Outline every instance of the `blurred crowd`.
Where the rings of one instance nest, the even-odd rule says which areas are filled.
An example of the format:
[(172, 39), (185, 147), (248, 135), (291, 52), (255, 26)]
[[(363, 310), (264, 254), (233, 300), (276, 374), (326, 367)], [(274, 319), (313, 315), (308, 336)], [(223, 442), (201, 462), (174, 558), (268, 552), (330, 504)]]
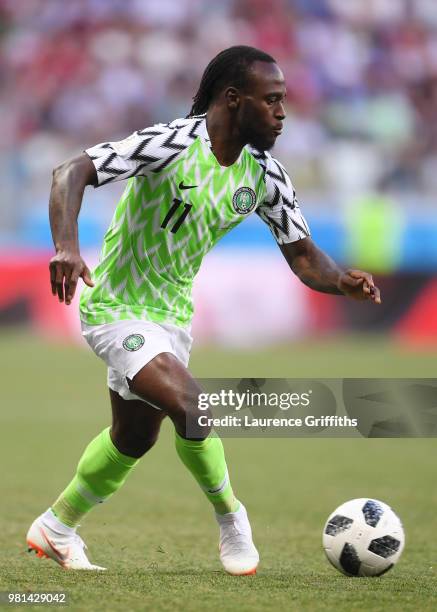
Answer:
[(219, 0), (19, 0), (0, 0), (0, 108), (3, 119), (0, 158), (4, 171), (0, 194), (5, 214), (0, 222), (0, 228), (14, 227), (28, 208), (45, 206), (51, 168), (65, 158), (96, 142), (120, 139), (139, 128), (187, 114), (202, 73), (208, 61), (221, 49), (236, 44), (250, 44), (273, 54), (285, 73), (288, 91), (286, 128), (275, 149), (303, 194), (331, 194), (390, 188), (403, 193), (432, 194), (437, 184), (437, 0)]

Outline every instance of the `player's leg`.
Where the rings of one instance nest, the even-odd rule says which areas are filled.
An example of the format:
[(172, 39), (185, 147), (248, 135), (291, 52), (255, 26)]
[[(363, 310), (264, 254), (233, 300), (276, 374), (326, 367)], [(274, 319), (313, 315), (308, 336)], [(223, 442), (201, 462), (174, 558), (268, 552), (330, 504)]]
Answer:
[(198, 426), (199, 413), (197, 408), (198, 396), (201, 390), (198, 384), (181, 362), (172, 354), (162, 353), (142, 368), (130, 382), (130, 388), (134, 393), (167, 413), (174, 424), (176, 449), (180, 458), (196, 479), (218, 513), (223, 514), (237, 510), (240, 503), (235, 499), (229, 479), (222, 442), (218, 436), (211, 434), (211, 428)]
[(139, 459), (153, 446), (158, 437), (161, 424), (165, 414), (139, 400), (124, 400), (116, 391), (110, 390), (111, 405), (113, 414), (112, 427), (104, 429), (86, 448), (79, 462), (74, 478), (52, 506), (53, 512), (63, 523), (71, 527), (76, 527), (84, 515), (96, 505), (106, 500), (120, 488), (133, 468), (139, 463)]
[(151, 448), (157, 439), (160, 427), (165, 414), (139, 400), (125, 400), (117, 393), (110, 390), (113, 418), (112, 427), (104, 430), (87, 446), (80, 460), (74, 478), (48, 511), (36, 519), (30, 528), (27, 537), (29, 548), (37, 551), (40, 556), (49, 556), (65, 567), (80, 569), (102, 569), (89, 563), (83, 549), (83, 543), (74, 531), (79, 522), (93, 507), (107, 499), (120, 488), (143, 454)]
[(166, 412), (175, 425), (176, 445), (178, 455), (197, 481), (216, 511), (216, 516), (220, 529), (220, 558), (226, 570), (234, 575), (255, 573), (259, 558), (258, 553), (253, 543), (250, 525), (245, 508), (234, 496), (228, 474), (222, 442), (209, 428), (199, 426), (198, 397), (201, 389), (184, 365), (172, 353), (162, 353), (147, 364), (129, 381), (130, 390), (148, 403)]

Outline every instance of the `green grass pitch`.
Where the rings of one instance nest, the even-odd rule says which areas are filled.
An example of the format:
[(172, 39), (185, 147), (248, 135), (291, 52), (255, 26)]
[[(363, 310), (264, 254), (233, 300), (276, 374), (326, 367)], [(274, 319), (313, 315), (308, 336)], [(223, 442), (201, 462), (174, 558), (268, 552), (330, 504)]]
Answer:
[[(119, 494), (88, 516), (80, 531), (88, 545), (91, 560), (109, 568), (105, 574), (67, 573), (51, 562), (25, 552), (24, 536), (31, 520), (51, 503), (70, 478), (83, 447), (109, 422), (104, 366), (87, 350), (75, 347), (44, 344), (29, 333), (3, 332), (0, 341), (0, 359), (3, 384), (1, 419), (2, 439), (0, 561), (1, 590), (67, 591), (71, 610), (218, 610), (223, 611), (316, 610), (436, 610), (437, 593), (437, 523), (436, 440), (430, 439), (411, 440), (319, 439), (228, 439), (224, 441), (234, 489), (249, 509), (256, 543), (262, 558), (257, 576), (238, 578), (223, 574), (217, 555), (217, 528), (210, 506), (175, 454), (170, 423), (165, 424), (159, 444), (145, 457)], [(359, 337), (313, 341), (265, 350), (227, 351), (223, 349), (201, 349), (193, 354), (192, 371), (199, 376), (275, 376), (294, 377), (351, 376), (434, 377), (437, 351), (411, 353), (382, 339)], [(344, 578), (326, 562), (321, 546), (321, 530), (326, 517), (340, 502), (360, 496), (378, 497), (393, 506), (405, 523), (406, 548), (399, 564), (384, 577), (373, 579)]]

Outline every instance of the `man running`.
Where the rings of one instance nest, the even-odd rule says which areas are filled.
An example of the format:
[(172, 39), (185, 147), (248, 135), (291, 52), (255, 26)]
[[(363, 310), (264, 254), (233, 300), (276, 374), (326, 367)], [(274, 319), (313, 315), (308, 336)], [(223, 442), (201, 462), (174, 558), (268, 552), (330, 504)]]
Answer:
[[(143, 455), (156, 443), (162, 421), (167, 415), (174, 423), (176, 451), (213, 506), (220, 531), (220, 558), (226, 571), (234, 575), (255, 574), (259, 559), (245, 507), (233, 494), (221, 440), (207, 428), (198, 426), (197, 398), (200, 388), (187, 369), (191, 344), (192, 284), (203, 258), (222, 236), (254, 212), (268, 225), (292, 271), (309, 287), (324, 292), (380, 303), (380, 293), (370, 274), (355, 270), (344, 271), (314, 245), (290, 180), (283, 166), (268, 153), (282, 129), (286, 91), (283, 73), (271, 56), (252, 47), (238, 46), (221, 51), (207, 66), (188, 118), (141, 129), (120, 142), (100, 143), (54, 170), (50, 202), (50, 220), (56, 252), (50, 263), (51, 292), (68, 305), (73, 298), (79, 277), (87, 284), (81, 296), (80, 307), (83, 335), (95, 353), (106, 362), (113, 419), (111, 427), (101, 432), (85, 449), (72, 480), (49, 509), (34, 521), (27, 534), (28, 547), (42, 556), (50, 557), (65, 568), (96, 570), (105, 569), (89, 562), (76, 527), (91, 509), (117, 492)], [(100, 261), (92, 276), (79, 251), (77, 220), (86, 185), (99, 186), (122, 179), (129, 179), (104, 240)]]

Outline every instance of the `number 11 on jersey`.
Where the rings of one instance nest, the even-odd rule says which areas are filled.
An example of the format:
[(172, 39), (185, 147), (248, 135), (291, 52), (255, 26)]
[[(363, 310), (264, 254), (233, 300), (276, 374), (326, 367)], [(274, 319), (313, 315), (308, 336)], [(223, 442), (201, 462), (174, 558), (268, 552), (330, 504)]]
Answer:
[[(184, 221), (192, 208), (192, 204), (183, 203), (184, 209), (181, 214), (177, 219), (170, 231), (175, 234), (181, 226)], [(178, 209), (183, 202), (179, 198), (174, 198), (173, 203), (169, 211), (165, 217), (161, 226), (161, 228), (165, 229), (169, 223), (171, 219), (175, 214)]]

